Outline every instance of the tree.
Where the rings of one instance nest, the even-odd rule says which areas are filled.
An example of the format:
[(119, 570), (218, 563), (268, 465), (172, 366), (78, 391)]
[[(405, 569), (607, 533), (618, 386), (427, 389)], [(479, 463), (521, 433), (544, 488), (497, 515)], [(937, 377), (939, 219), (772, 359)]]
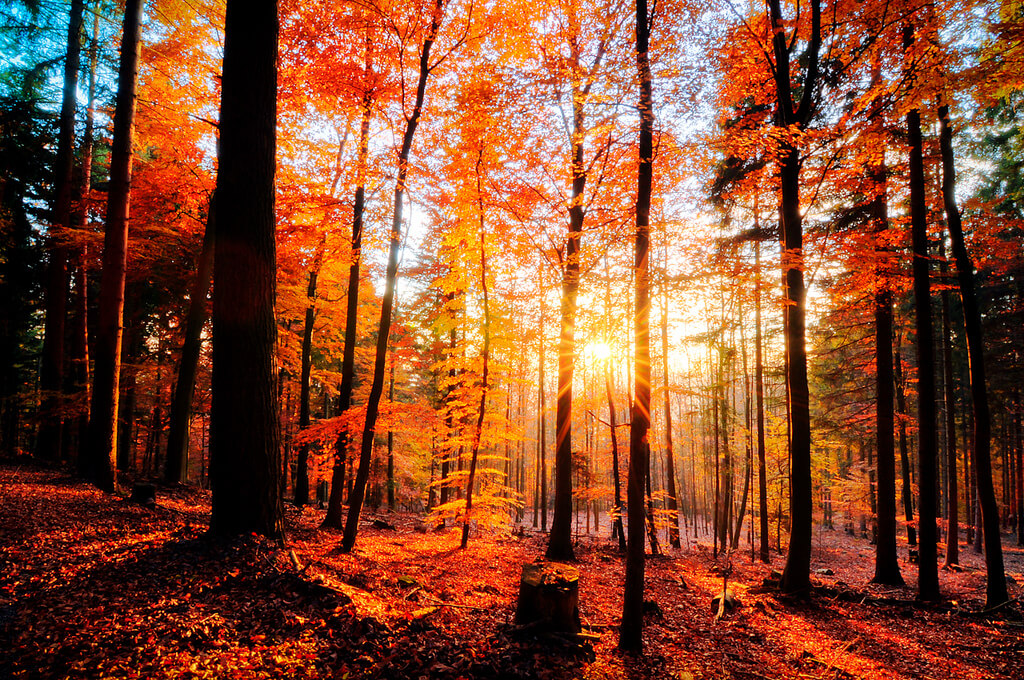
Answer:
[[(968, 352), (974, 427), (974, 453), (978, 474), (978, 497), (984, 529), (987, 583), (986, 590), (986, 605), (990, 608), (1004, 603), (1008, 600), (1001, 544), (998, 511), (993, 485), (991, 466), (991, 416), (989, 410), (980, 306), (974, 284), (974, 267), (966, 247), (960, 215), (955, 196), (956, 180), (948, 106), (944, 103), (939, 107), (940, 145), (942, 161), (942, 195), (958, 278), (964, 316)], [(924, 561), (925, 526), (922, 526), (922, 566)], [(924, 499), (922, 499), (922, 525), (926, 521), (924, 515)], [(927, 478), (922, 474), (922, 497)]]
[(627, 484), (628, 531), (622, 622), (620, 629), (619, 646), (621, 650), (639, 652), (642, 648), (644, 570), (644, 483), (648, 468), (651, 391), (649, 320), (650, 306), (649, 283), (649, 221), (653, 168), (653, 128), (654, 122), (652, 77), (649, 60), (649, 35), (651, 19), (645, 0), (636, 0), (636, 54), (639, 89), (639, 135), (635, 246), (634, 362), (635, 366), (634, 402), (631, 409), (629, 474)]
[(98, 319), (95, 346), (95, 364), (88, 436), (84, 453), (88, 458), (89, 475), (100, 488), (109, 493), (115, 491), (119, 392), (130, 197), (132, 174), (132, 144), (135, 113), (141, 9), (141, 0), (127, 0), (124, 16), (111, 156)]
[[(916, 346), (918, 365), (918, 411), (920, 523), (919, 532), (919, 569), (918, 590), (920, 599), (930, 601), (940, 599), (936, 560), (936, 504), (935, 500), (937, 447), (936, 435), (934, 342), (932, 326), (926, 201), (920, 111), (915, 107), (906, 112), (906, 120), (910, 149), (909, 168), (911, 228), (913, 259), (913, 283), (915, 314)], [(915, 39), (913, 24), (906, 24), (903, 33), (904, 50), (910, 50)]]
[[(874, 297), (875, 337), (877, 462), (878, 495), (876, 565), (873, 582), (889, 585), (903, 585), (904, 581), (900, 572), (896, 546), (894, 376), (892, 343), (893, 321), (893, 305), (890, 284), (890, 249), (885, 242), (888, 225), (888, 215), (886, 179), (887, 171), (883, 153), (881, 162), (873, 165), (869, 170), (869, 181), (874, 194), (869, 207), (876, 237), (875, 293)], [(877, 143), (883, 144), (881, 101), (876, 98), (870, 115), (876, 121)], [(876, 60), (872, 70), (872, 84), (877, 87), (881, 79), (880, 63)]]
[(40, 387), (44, 394), (40, 408), (42, 415), (37, 443), (37, 455), (45, 460), (55, 461), (60, 457), (61, 445), (62, 392), (64, 379), (64, 355), (66, 304), (68, 284), (66, 237), (71, 220), (72, 177), (75, 116), (81, 45), (81, 32), (84, 0), (72, 0), (70, 10), (58, 146), (54, 175), (55, 194), (47, 240), (48, 261), (47, 272), (45, 334), (40, 372)]
[[(787, 363), (786, 370), (791, 428), (791, 499), (792, 528), (786, 564), (781, 581), (782, 591), (795, 594), (809, 588), (813, 491), (811, 477), (809, 396), (805, 342), (806, 297), (804, 278), (802, 217), (800, 207), (800, 180), (801, 158), (798, 143), (786, 134), (781, 143), (778, 157), (781, 194), (779, 212), (784, 251), (782, 265), (785, 282), (785, 339)], [(779, 0), (770, 0), (769, 4), (776, 99), (775, 125), (782, 130), (802, 131), (808, 124), (813, 113), (815, 92), (818, 85), (821, 32), (820, 0), (811, 0), (811, 28), (806, 53), (806, 69), (798, 103), (794, 103), (791, 76), (790, 50), (793, 43), (787, 39)]]
[(359, 465), (349, 501), (349, 507), (341, 549), (345, 553), (350, 552), (355, 544), (361, 510), (370, 466), (375, 428), (383, 386), (384, 375), (398, 267), (398, 257), (402, 239), (402, 216), (411, 147), (422, 113), (428, 78), (435, 65), (430, 62), (430, 52), (439, 32), (444, 10), (444, 0), (435, 0), (429, 27), (420, 49), (418, 75), (413, 108), (405, 118), (406, 124), (398, 157), (398, 166), (394, 197), (394, 209), (390, 235), (385, 289), (378, 328), (373, 378), (366, 406), (366, 413), (361, 442)]
[(210, 428), (210, 477), (212, 492), (211, 533), (224, 536), (255, 532), (274, 537), (281, 533), (281, 457), (274, 355), (276, 338), (274, 311), (276, 292), (275, 204), (277, 45), (278, 23), (277, 0), (229, 0), (227, 5), (220, 124), (221, 135), (214, 218), (217, 230), (217, 254), (214, 265), (212, 410)]

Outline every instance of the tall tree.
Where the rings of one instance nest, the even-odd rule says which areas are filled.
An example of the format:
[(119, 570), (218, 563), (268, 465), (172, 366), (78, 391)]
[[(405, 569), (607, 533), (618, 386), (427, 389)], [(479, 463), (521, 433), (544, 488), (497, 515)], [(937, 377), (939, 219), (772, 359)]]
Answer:
[(434, 67), (430, 61), (430, 53), (439, 31), (444, 11), (444, 0), (435, 0), (428, 31), (421, 46), (419, 57), (419, 68), (413, 108), (406, 118), (406, 125), (398, 157), (397, 177), (394, 193), (394, 210), (391, 228), (385, 290), (378, 329), (373, 379), (367, 401), (365, 421), (361, 441), (359, 465), (349, 500), (349, 508), (341, 548), (342, 552), (350, 552), (355, 543), (366, 484), (369, 474), (376, 422), (383, 385), (387, 352), (402, 236), (401, 232), (403, 208), (412, 142), (421, 117), (428, 78)]
[(276, 325), (274, 314), (276, 296), (275, 193), (277, 107), (276, 102), (278, 17), (276, 0), (227, 0), (220, 126), (220, 149), (216, 191), (217, 254), (214, 262), (212, 406), (210, 428), (210, 477), (212, 492), (211, 533), (225, 536), (253, 532), (275, 537), (282, 531), (281, 475), (282, 471), (275, 362)]
[(202, 329), (206, 322), (208, 314), (208, 296), (213, 274), (214, 251), (215, 245), (214, 200), (211, 196), (201, 250), (197, 261), (196, 274), (191, 291), (180, 360), (173, 394), (169, 423), (167, 454), (164, 481), (170, 484), (185, 482), (187, 475), (188, 429), (192, 414), (193, 393), (202, 345)]
[(73, 157), (74, 133), (84, 0), (72, 0), (70, 9), (61, 111), (59, 122), (58, 147), (54, 173), (55, 194), (47, 238), (48, 255), (44, 339), (40, 375), (40, 388), (42, 392), (41, 415), (37, 445), (37, 456), (46, 460), (56, 461), (60, 455), (66, 307), (68, 283), (68, 252), (65, 242), (72, 215)]
[[(350, 245), (350, 257), (346, 304), (346, 315), (342, 365), (342, 381), (339, 393), (339, 409), (342, 416), (347, 413), (351, 405), (355, 368), (355, 349), (358, 321), (359, 289), (367, 167), (369, 148), (369, 139), (372, 111), (375, 93), (372, 83), (373, 68), (371, 42), (368, 31), (365, 44), (364, 79), (361, 103), (361, 120), (357, 162), (356, 186), (353, 204), (353, 216)], [(347, 427), (343, 427), (335, 442), (335, 456), (328, 507), (322, 527), (342, 529), (342, 506), (349, 437)]]
[[(892, 340), (893, 326), (893, 308), (892, 293), (889, 283), (891, 250), (885, 241), (888, 228), (888, 213), (886, 180), (887, 170), (883, 153), (881, 161), (872, 165), (868, 171), (870, 187), (874, 193), (869, 208), (875, 235), (875, 294), (874, 298), (875, 334), (877, 471), (878, 486), (876, 563), (873, 582), (890, 585), (903, 585), (904, 581), (899, 568), (896, 542), (894, 378)], [(881, 99), (876, 97), (869, 116), (874, 119), (875, 144), (884, 145)], [(877, 59), (872, 68), (872, 86), (877, 87), (881, 80), (881, 65)]]
[(803, 234), (800, 195), (801, 156), (797, 140), (789, 131), (804, 131), (812, 117), (819, 74), (819, 54), (821, 43), (821, 23), (820, 0), (811, 0), (811, 26), (804, 60), (806, 66), (798, 103), (794, 102), (793, 78), (790, 52), (795, 41), (788, 38), (779, 0), (769, 0), (769, 21), (772, 32), (773, 75), (776, 94), (775, 126), (786, 131), (782, 138), (778, 157), (781, 194), (779, 212), (783, 246), (782, 268), (785, 281), (785, 342), (787, 362), (786, 370), (790, 416), (791, 492), (790, 497), (792, 526), (786, 564), (781, 581), (782, 591), (795, 594), (809, 588), (813, 494), (811, 478), (809, 395), (805, 341), (806, 292), (804, 279)]
[(650, 304), (649, 287), (649, 222), (653, 169), (653, 88), (649, 57), (649, 36), (651, 17), (645, 0), (636, 0), (636, 56), (639, 87), (639, 136), (634, 269), (635, 279), (634, 340), (634, 401), (631, 409), (629, 474), (627, 484), (628, 533), (622, 619), (618, 647), (624, 651), (639, 652), (642, 648), (644, 571), (644, 482), (648, 470), (651, 382), (649, 323)]
[[(940, 127), (940, 147), (942, 159), (942, 194), (957, 272), (965, 322), (974, 426), (974, 452), (978, 475), (978, 496), (984, 530), (987, 583), (986, 592), (986, 604), (990, 608), (1004, 603), (1008, 600), (1000, 535), (998, 509), (993, 486), (991, 463), (991, 419), (986, 381), (984, 347), (980, 305), (975, 287), (973, 263), (966, 248), (959, 210), (955, 198), (956, 180), (948, 106), (943, 102), (938, 111)], [(922, 548), (921, 559), (923, 564), (924, 532), (926, 527), (922, 526)], [(921, 475), (922, 494), (926, 479)], [(925, 522), (922, 506), (922, 524)]]
[(110, 166), (99, 306), (95, 345), (95, 360), (89, 428), (85, 451), (89, 459), (89, 475), (101, 489), (112, 493), (116, 487), (116, 464), (119, 388), (130, 197), (132, 170), (132, 143), (135, 111), (142, 0), (128, 0), (125, 6)]
[[(932, 326), (926, 201), (922, 135), (919, 109), (913, 108), (905, 115), (910, 148), (909, 167), (911, 227), (913, 258), (913, 283), (918, 374), (919, 508), (919, 568), (918, 591), (920, 600), (937, 601), (940, 597), (936, 560), (936, 472), (937, 450), (936, 432), (934, 343)], [(903, 40), (904, 49), (909, 50), (914, 44), (914, 25), (908, 24), (904, 27)]]

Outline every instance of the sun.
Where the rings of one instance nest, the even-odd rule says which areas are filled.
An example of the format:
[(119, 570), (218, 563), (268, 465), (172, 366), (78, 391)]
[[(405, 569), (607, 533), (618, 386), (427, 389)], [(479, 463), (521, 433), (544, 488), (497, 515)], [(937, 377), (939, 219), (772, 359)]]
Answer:
[(584, 353), (588, 354), (595, 359), (601, 361), (607, 360), (611, 357), (612, 353), (610, 346), (606, 343), (601, 341), (587, 343), (584, 349)]

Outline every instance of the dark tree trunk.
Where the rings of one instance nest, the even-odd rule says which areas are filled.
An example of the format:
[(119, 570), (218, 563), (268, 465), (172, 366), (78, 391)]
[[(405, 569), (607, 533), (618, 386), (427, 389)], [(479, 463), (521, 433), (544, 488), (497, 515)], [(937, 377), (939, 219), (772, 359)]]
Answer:
[(216, 241), (213, 296), (213, 357), (210, 472), (212, 499), (211, 533), (224, 536), (254, 532), (269, 536), (279, 536), (282, 530), (281, 478), (283, 474), (280, 441), (279, 404), (275, 382), (274, 356), (276, 337), (274, 309), (276, 295), (275, 198), (277, 46), (278, 24), (276, 0), (227, 0), (220, 122), (220, 148), (215, 207)]
[(894, 330), (894, 371), (896, 406), (896, 411), (899, 417), (898, 429), (899, 435), (899, 449), (902, 484), (901, 496), (903, 503), (909, 546), (917, 546), (917, 534), (913, 524), (914, 513), (913, 506), (913, 498), (911, 486), (911, 468), (908, 450), (909, 446), (906, 425), (908, 419), (901, 353), (900, 332)]
[(642, 651), (644, 575), (644, 528), (643, 505), (644, 482), (650, 448), (648, 438), (650, 422), (650, 373), (649, 322), (649, 216), (652, 182), (653, 130), (654, 117), (651, 73), (648, 54), (650, 19), (646, 0), (636, 0), (637, 69), (640, 92), (638, 109), (640, 114), (638, 179), (636, 211), (635, 253), (634, 382), (635, 400), (631, 409), (629, 477), (627, 483), (628, 533), (623, 608), (618, 648), (630, 652)]
[(208, 313), (208, 295), (212, 279), (215, 242), (215, 227), (213, 219), (216, 207), (215, 199), (211, 196), (202, 246), (197, 263), (197, 273), (191, 291), (180, 362), (174, 390), (169, 423), (167, 462), (165, 469), (164, 481), (169, 484), (185, 482), (187, 476), (189, 431), (195, 383), (202, 346), (202, 329), (206, 322)]
[[(888, 585), (901, 586), (905, 584), (898, 564), (895, 487), (894, 394), (894, 377), (892, 344), (893, 326), (892, 292), (888, 283), (891, 276), (891, 249), (886, 243), (888, 223), (887, 189), (886, 185), (887, 169), (884, 161), (869, 168), (869, 182), (875, 194), (869, 208), (876, 238), (875, 249), (875, 331), (877, 474), (878, 484), (877, 524), (878, 530), (876, 550), (875, 573), (872, 582)], [(881, 102), (876, 100), (872, 114), (876, 118), (878, 143), (882, 144)], [(881, 80), (880, 63), (875, 63), (872, 74), (872, 81), (876, 86)]]
[(486, 407), (489, 385), (490, 331), (490, 312), (487, 281), (486, 239), (481, 171), (484, 149), (480, 149), (476, 164), (477, 199), (479, 215), (480, 243), (480, 277), (484, 320), (483, 335), (481, 389), (477, 418), (472, 437), (470, 466), (466, 489), (466, 505), (460, 547), (464, 550), (468, 545), (471, 517), (474, 485), (483, 425), (486, 413)]
[(766, 460), (766, 450), (764, 412), (764, 392), (761, 313), (760, 242), (755, 242), (755, 385), (757, 421), (758, 479), (760, 530), (759, 559), (764, 563), (770, 563)]
[[(539, 392), (538, 396), (539, 416), (538, 459), (539, 469), (537, 474), (541, 523), (541, 531), (547, 531), (547, 462), (546, 457), (547, 435), (546, 404), (545, 354), (545, 310), (543, 284), (543, 268), (541, 271), (539, 299), (540, 311), (538, 368)], [(536, 526), (536, 510), (533, 522)]]
[[(669, 529), (670, 546), (677, 549), (681, 547), (674, 453), (673, 426), (670, 398), (670, 386), (668, 356), (668, 304), (667, 281), (663, 281), (662, 297), (663, 301), (661, 322), (660, 324), (664, 380), (665, 438), (667, 488), (668, 494), (668, 509), (671, 514)], [(664, 275), (667, 279), (667, 266)]]
[[(623, 508), (621, 490), (620, 467), (615, 404), (613, 394), (610, 356), (604, 362), (603, 370), (604, 374), (605, 392), (609, 414), (609, 432), (611, 445), (614, 494), (614, 521), (612, 522), (613, 534), (612, 539), (617, 539), (620, 552), (625, 552), (627, 547), (622, 517)], [(610, 329), (611, 323), (610, 278), (606, 258), (605, 265), (606, 280), (605, 297), (605, 318), (606, 328)]]
[[(350, 260), (346, 302), (346, 322), (342, 366), (342, 382), (339, 395), (339, 415), (343, 419), (350, 407), (354, 380), (354, 359), (358, 318), (358, 302), (361, 256), (362, 234), (369, 135), (374, 94), (370, 84), (372, 69), (370, 43), (367, 39), (364, 73), (364, 87), (357, 167), (357, 175), (350, 246)], [(335, 456), (329, 500), (322, 528), (342, 529), (343, 501), (349, 437), (347, 425), (343, 423), (342, 428), (335, 443)], [(444, 486), (442, 487), (442, 503), (446, 502)]]
[[(310, 402), (313, 327), (315, 322), (317, 282), (326, 244), (326, 230), (319, 242), (308, 278), (307, 295), (307, 306), (305, 314), (301, 354), (299, 410), (299, 425), (301, 431), (309, 427), (311, 421)], [(296, 461), (296, 471), (294, 485), (294, 504), (301, 508), (309, 503), (309, 463), (310, 443), (302, 443)]]
[[(958, 497), (956, 427), (956, 400), (953, 379), (950, 301), (949, 290), (944, 287), (941, 293), (942, 319), (942, 346), (943, 368), (945, 451), (947, 467), (946, 491), (947, 511), (947, 523), (946, 550), (944, 569), (948, 569), (959, 564), (959, 508)], [(941, 269), (944, 278), (948, 278), (948, 264), (943, 253)]]
[[(75, 450), (76, 464), (81, 475), (87, 472), (87, 456), (83, 453), (88, 431), (89, 405), (91, 401), (88, 338), (88, 289), (87, 246), (83, 243), (78, 246), (74, 254), (75, 322), (70, 341), (71, 361), (71, 382), (73, 391), (78, 394), (82, 405), (73, 428), (77, 442)], [(97, 78), (99, 14), (95, 13), (90, 47), (89, 88), (85, 127), (81, 147), (81, 163), (75, 187), (73, 225), (83, 235), (88, 227), (88, 200), (91, 193), (94, 138), (94, 119)]]
[(74, 131), (77, 88), (81, 47), (81, 32), (84, 0), (71, 0), (61, 113), (59, 121), (58, 144), (54, 173), (55, 196), (46, 241), (48, 257), (46, 281), (44, 338), (40, 370), (40, 386), (42, 398), (40, 405), (40, 421), (36, 452), (38, 457), (52, 462), (60, 458), (63, 410), (65, 324), (68, 283), (68, 249), (65, 243), (71, 223)]
[[(912, 109), (906, 116), (910, 149), (909, 173), (910, 177), (910, 199), (916, 341), (918, 373), (919, 511), (919, 599), (933, 601), (940, 599), (936, 560), (936, 465), (937, 459), (934, 342), (932, 325), (926, 202), (920, 115), (918, 109)], [(909, 49), (914, 39), (913, 27), (908, 25), (904, 31), (904, 48)]]
[(431, 49), (439, 30), (444, 8), (444, 0), (435, 0), (430, 27), (420, 53), (419, 72), (414, 107), (408, 118), (398, 159), (398, 170), (394, 198), (394, 211), (389, 244), (389, 255), (386, 273), (386, 286), (382, 303), (376, 349), (373, 380), (367, 402), (366, 414), (361, 443), (359, 465), (349, 500), (349, 507), (341, 549), (345, 553), (350, 552), (355, 543), (371, 460), (372, 448), (380, 399), (382, 392), (394, 297), (398, 268), (398, 257), (401, 246), (401, 234), (403, 203), (412, 141), (421, 116), (427, 82), (431, 69), (429, 58)]
[[(787, 559), (781, 582), (783, 593), (805, 592), (810, 586), (810, 564), (812, 529), (813, 493), (811, 478), (809, 397), (805, 340), (805, 289), (802, 245), (803, 238), (799, 191), (801, 163), (799, 149), (789, 143), (782, 143), (780, 159), (781, 200), (779, 210), (784, 251), (782, 267), (785, 278), (785, 337), (790, 426), (791, 488), (790, 498), (792, 527)], [(790, 57), (779, 0), (770, 0), (770, 19), (773, 32), (774, 74), (777, 98), (776, 126), (804, 129), (810, 120), (818, 77), (818, 64), (821, 39), (820, 0), (811, 0), (811, 30), (807, 51), (807, 66), (799, 105), (795, 107), (792, 99)]]
[(91, 478), (98, 487), (109, 493), (114, 491), (117, 485), (116, 476), (117, 422), (122, 329), (132, 166), (132, 146), (140, 31), (141, 0), (128, 0), (125, 10), (111, 152), (109, 185), (95, 350), (95, 359), (89, 429), (85, 452), (90, 461)]
[[(987, 581), (986, 603), (989, 608), (1002, 604), (1008, 600), (999, 527), (998, 511), (992, 480), (990, 452), (991, 442), (991, 425), (986, 380), (980, 303), (975, 288), (973, 264), (966, 248), (960, 216), (955, 197), (956, 182), (952, 144), (952, 136), (947, 105), (939, 107), (940, 137), (943, 171), (943, 199), (957, 272), (964, 314), (975, 433), (975, 456), (978, 468), (978, 492), (984, 530)], [(923, 489), (927, 481), (922, 476), (921, 485)]]

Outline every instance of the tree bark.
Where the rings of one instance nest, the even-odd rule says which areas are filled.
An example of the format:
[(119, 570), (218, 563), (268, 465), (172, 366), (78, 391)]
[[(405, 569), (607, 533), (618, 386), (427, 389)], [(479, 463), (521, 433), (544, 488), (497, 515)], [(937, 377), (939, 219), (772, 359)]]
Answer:
[[(956, 399), (953, 381), (951, 334), (950, 296), (947, 287), (941, 291), (942, 318), (943, 395), (944, 405), (945, 451), (947, 466), (946, 492), (947, 510), (947, 520), (946, 553), (943, 568), (948, 569), (959, 564), (959, 509), (958, 496), (956, 426)], [(943, 247), (941, 271), (944, 275), (948, 274), (948, 266)]]
[[(908, 112), (906, 118), (910, 148), (910, 200), (916, 340), (918, 367), (919, 514), (919, 599), (933, 601), (940, 599), (936, 560), (936, 504), (935, 500), (937, 448), (936, 435), (934, 339), (932, 325), (926, 202), (920, 112), (915, 108)], [(909, 25), (904, 28), (904, 49), (909, 49), (914, 39), (914, 28)]]
[(622, 618), (618, 647), (623, 651), (638, 652), (642, 649), (644, 574), (644, 527), (643, 504), (644, 482), (650, 448), (648, 438), (650, 423), (650, 373), (649, 322), (650, 303), (649, 294), (649, 215), (652, 183), (653, 127), (654, 122), (652, 80), (648, 52), (650, 20), (646, 0), (636, 0), (637, 69), (640, 93), (638, 107), (640, 119), (638, 180), (636, 210), (635, 254), (634, 381), (635, 400), (631, 410), (629, 475), (627, 485), (628, 531)]
[(165, 469), (164, 481), (169, 484), (184, 483), (187, 477), (189, 430), (195, 383), (202, 346), (202, 330), (208, 316), (208, 296), (213, 273), (215, 234), (214, 216), (215, 210), (215, 198), (211, 196), (202, 246), (197, 263), (196, 277), (191, 290), (181, 355), (174, 391), (169, 423), (167, 462)]
[(755, 364), (757, 427), (758, 483), (760, 526), (759, 559), (766, 564), (770, 563), (769, 533), (767, 487), (765, 426), (764, 417), (764, 392), (761, 311), (760, 244), (758, 240), (755, 245)]
[[(370, 41), (367, 37), (364, 73), (364, 86), (357, 167), (357, 175), (350, 246), (350, 260), (346, 302), (346, 322), (342, 366), (342, 382), (339, 392), (339, 416), (343, 425), (335, 443), (335, 455), (330, 494), (326, 513), (321, 528), (342, 528), (343, 500), (345, 485), (345, 471), (348, 454), (348, 427), (344, 419), (350, 407), (354, 380), (354, 359), (358, 319), (358, 304), (365, 191), (369, 136), (374, 92), (371, 86), (372, 67)], [(442, 486), (442, 504), (447, 500)]]
[(354, 546), (370, 467), (373, 441), (383, 383), (397, 276), (399, 251), (401, 247), (401, 233), (403, 204), (412, 142), (421, 116), (427, 82), (431, 69), (429, 58), (431, 49), (438, 34), (444, 9), (444, 0), (435, 0), (430, 27), (420, 53), (419, 72), (414, 107), (408, 118), (398, 159), (398, 170), (394, 198), (394, 210), (390, 238), (385, 291), (382, 304), (376, 348), (373, 380), (367, 402), (366, 414), (361, 443), (359, 465), (349, 500), (349, 507), (341, 549), (344, 554), (350, 552)]
[[(667, 280), (662, 284), (662, 315), (660, 324), (664, 381), (665, 438), (667, 488), (668, 494), (668, 509), (671, 514), (669, 529), (670, 546), (677, 549), (681, 548), (679, 525), (678, 498), (677, 493), (674, 454), (673, 427), (670, 399), (670, 386), (668, 356), (668, 303)], [(667, 279), (667, 262), (664, 277)]]
[(467, 482), (466, 505), (460, 546), (463, 550), (468, 546), (475, 478), (489, 387), (490, 327), (491, 322), (487, 281), (486, 239), (481, 170), (484, 150), (481, 148), (476, 164), (476, 183), (479, 218), (480, 242), (480, 277), (484, 320), (483, 335), (481, 390), (477, 419), (473, 433), (469, 474)]
[[(976, 293), (973, 264), (966, 248), (960, 216), (955, 197), (956, 181), (952, 146), (952, 131), (949, 122), (948, 106), (941, 105), (938, 112), (943, 173), (943, 199), (957, 272), (964, 314), (968, 354), (974, 424), (975, 455), (978, 472), (978, 492), (984, 530), (987, 584), (986, 591), (986, 604), (989, 608), (1002, 604), (1008, 600), (1000, 535), (998, 509), (993, 488), (990, 453), (991, 441), (991, 424), (986, 379), (980, 302)], [(921, 484), (923, 490), (926, 480), (922, 476)]]
[[(810, 562), (812, 531), (813, 493), (811, 478), (809, 397), (805, 340), (805, 295), (802, 228), (799, 191), (801, 163), (799, 148), (785, 141), (781, 146), (780, 168), (781, 198), (779, 210), (784, 249), (782, 267), (785, 278), (785, 329), (787, 366), (786, 370), (790, 420), (791, 490), (790, 497), (792, 526), (787, 559), (780, 585), (783, 592), (791, 594), (806, 591), (810, 586)], [(779, 0), (770, 0), (770, 21), (773, 32), (774, 75), (777, 97), (776, 126), (804, 130), (811, 117), (814, 93), (817, 88), (819, 53), (821, 41), (820, 0), (811, 0), (811, 30), (807, 51), (807, 66), (799, 105), (795, 107), (792, 99), (790, 57)]]
[(210, 430), (210, 477), (212, 492), (211, 532), (222, 537), (253, 532), (269, 536), (280, 536), (282, 525), (281, 479), (283, 474), (278, 401), (274, 361), (277, 324), (273, 313), (276, 297), (275, 196), (277, 48), (278, 20), (276, 0), (227, 0), (220, 126), (220, 148), (215, 210), (217, 253), (214, 264), (212, 404)]
[(128, 232), (133, 139), (140, 31), (141, 0), (128, 0), (125, 9), (111, 151), (110, 172), (98, 319), (96, 330), (95, 359), (90, 417), (86, 454), (89, 458), (92, 482), (110, 494), (116, 487), (117, 417)]
[[(893, 326), (892, 292), (889, 284), (892, 253), (886, 242), (888, 227), (887, 189), (886, 185), (887, 169), (883, 158), (882, 162), (874, 165), (869, 170), (869, 183), (875, 193), (870, 205), (871, 218), (874, 223), (875, 243), (875, 332), (877, 473), (878, 487), (877, 520), (878, 533), (877, 538), (874, 583), (897, 586), (905, 585), (899, 568), (896, 538), (895, 462), (894, 377), (892, 344)], [(877, 143), (882, 144), (881, 102), (877, 99), (873, 106), (872, 116), (876, 119)], [(877, 85), (881, 79), (880, 63), (876, 61), (872, 70), (872, 84)]]
[(71, 225), (74, 133), (77, 90), (81, 45), (81, 34), (84, 0), (72, 0), (70, 10), (61, 112), (59, 121), (58, 144), (54, 173), (55, 196), (46, 241), (48, 257), (46, 281), (44, 337), (40, 369), (40, 384), (41, 396), (39, 429), (36, 450), (37, 456), (48, 461), (58, 461), (61, 451), (61, 422), (63, 417), (64, 357), (66, 306), (68, 283), (68, 249), (65, 243)]

